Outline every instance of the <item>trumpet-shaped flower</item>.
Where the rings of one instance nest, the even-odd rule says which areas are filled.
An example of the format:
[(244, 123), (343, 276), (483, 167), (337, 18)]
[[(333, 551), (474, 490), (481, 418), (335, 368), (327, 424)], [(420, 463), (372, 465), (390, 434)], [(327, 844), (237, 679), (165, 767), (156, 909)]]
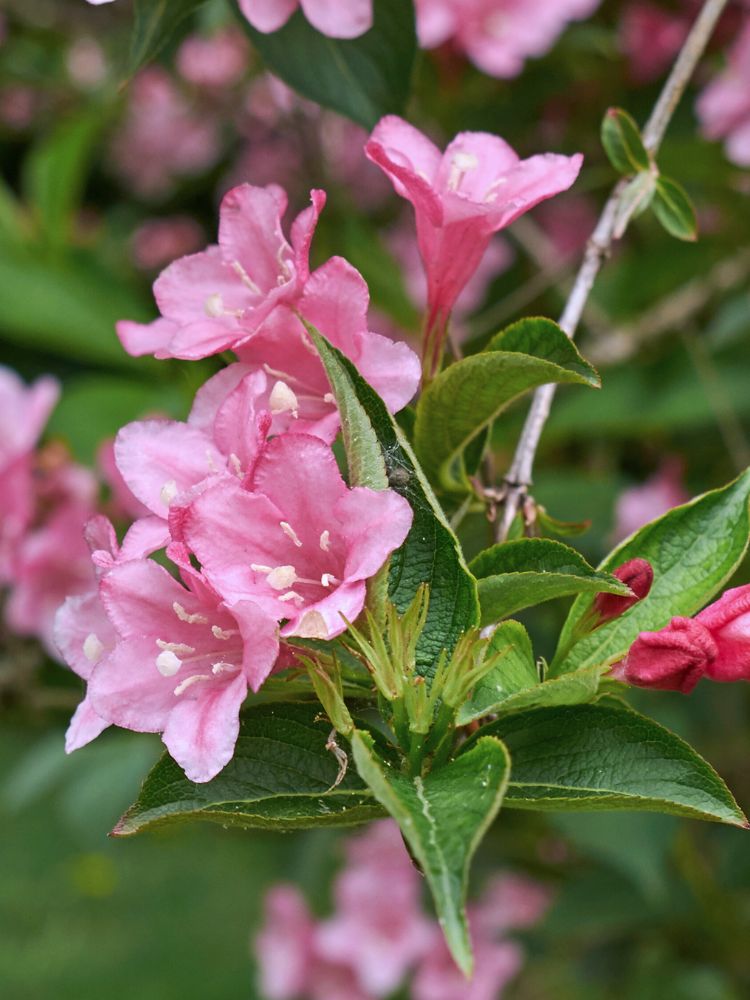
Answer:
[(697, 615), (695, 621), (709, 631), (716, 647), (716, 656), (707, 664), (706, 675), (715, 681), (728, 682), (738, 680), (750, 680), (750, 584), (727, 590), (719, 600), (710, 605)]
[(154, 292), (162, 317), (147, 325), (122, 320), (116, 327), (123, 345), (131, 355), (153, 354), (159, 358), (173, 357), (197, 359), (233, 348), (245, 341), (279, 305), (297, 301), (309, 276), (309, 250), (316, 223), (325, 202), (323, 191), (312, 191), (312, 205), (298, 216), (291, 228), (291, 244), (284, 235), (280, 220), (287, 207), (286, 193), (274, 184), (262, 189), (245, 184), (229, 191), (222, 199), (218, 243), (201, 252), (174, 261), (155, 281)]
[(570, 157), (544, 153), (522, 161), (509, 145), (496, 136), (485, 133), (459, 133), (442, 154), (431, 141), (411, 125), (396, 116), (387, 116), (378, 123), (366, 146), (366, 154), (388, 174), (397, 193), (411, 202), (415, 211), (418, 243), (428, 282), (428, 305), (425, 329), (424, 360), (426, 374), (433, 376), (438, 370), (448, 319), (458, 296), (476, 270), (493, 235), (540, 202), (571, 187), (577, 176), (583, 159), (580, 154)]
[(252, 493), (230, 478), (208, 487), (183, 511), (182, 530), (185, 541), (201, 563), (206, 576), (228, 604), (251, 600), (277, 621), (285, 621), (281, 635), (329, 639), (346, 630), (344, 617), (352, 622), (363, 609), (367, 579), (375, 574), (389, 556), (404, 540), (412, 522), (412, 512), (404, 498), (389, 490), (379, 492), (366, 488), (348, 488), (342, 479), (330, 448), (317, 438), (294, 434), (273, 439), (259, 458), (250, 484)]
[(321, 33), (336, 38), (353, 38), (362, 35), (373, 25), (373, 0), (347, 0), (343, 3), (338, 0), (239, 0), (240, 9), (252, 26), (264, 33), (274, 32), (283, 26), (300, 5), (308, 21)]
[[(139, 732), (161, 732), (167, 749), (193, 782), (206, 782), (215, 776), (231, 759), (239, 730), (239, 711), (249, 687), (257, 691), (272, 669), (279, 651), (277, 623), (250, 601), (239, 601), (230, 609), (189, 564), (186, 553), (182, 569), (185, 585), (177, 581), (167, 570), (147, 558), (116, 563), (103, 577), (98, 590), (106, 616), (114, 632), (114, 646), (96, 662), (89, 680), (87, 699), (100, 719)], [(96, 633), (88, 641), (90, 650), (112, 642), (111, 631), (106, 638)]]

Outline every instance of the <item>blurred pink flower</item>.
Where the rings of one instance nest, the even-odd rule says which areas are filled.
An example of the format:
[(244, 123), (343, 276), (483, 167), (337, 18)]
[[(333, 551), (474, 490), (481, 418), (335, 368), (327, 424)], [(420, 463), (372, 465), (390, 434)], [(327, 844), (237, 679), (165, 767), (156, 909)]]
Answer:
[(79, 86), (86, 89), (94, 88), (102, 84), (107, 75), (108, 67), (104, 51), (101, 46), (95, 39), (88, 37), (78, 37), (73, 42), (68, 50), (66, 57), (66, 66), (71, 79)]
[(669, 458), (664, 461), (656, 473), (641, 485), (628, 488), (620, 494), (615, 507), (615, 526), (613, 530), (613, 537), (616, 542), (621, 541), (646, 524), (665, 513), (673, 507), (687, 502), (690, 498), (683, 484), (682, 477), (682, 466), (679, 459)]
[(30, 127), (33, 123), (40, 104), (40, 96), (32, 87), (20, 84), (15, 84), (0, 88), (0, 123), (13, 130), (22, 131)]
[(13, 579), (12, 563), (16, 549), (33, 518), (35, 506), (35, 487), (33, 479), (33, 451), (59, 395), (59, 384), (52, 377), (44, 377), (27, 387), (15, 372), (0, 365), (0, 583)]
[(316, 29), (326, 35), (336, 38), (352, 38), (363, 34), (371, 27), (373, 18), (372, 0), (346, 0), (345, 4), (338, 0), (239, 0), (239, 8), (251, 24), (258, 30), (265, 33), (276, 31), (284, 25), (300, 5), (305, 16)]
[(505, 940), (495, 940), (476, 931), (470, 912), (469, 917), (474, 963), (473, 975), (468, 982), (456, 965), (446, 945), (442, 931), (438, 926), (434, 928), (432, 947), (417, 969), (410, 994), (413, 1000), (499, 1000), (505, 987), (519, 972), (523, 963), (523, 951), (516, 943)]
[(648, 83), (662, 75), (669, 67), (680, 48), (690, 28), (691, 18), (687, 9), (675, 13), (646, 0), (637, 0), (628, 4), (623, 11), (619, 28), (619, 47), (627, 58), (631, 78), (638, 83)]
[(216, 162), (221, 152), (221, 141), (216, 116), (202, 113), (187, 101), (167, 72), (159, 66), (152, 66), (140, 71), (129, 87), (129, 100), (125, 116), (111, 143), (110, 157), (114, 171), (141, 197), (152, 199), (162, 198), (170, 193), (178, 179), (200, 175)]
[(250, 55), (249, 45), (241, 31), (228, 27), (208, 36), (193, 34), (184, 40), (177, 51), (176, 60), (176, 67), (183, 79), (197, 86), (218, 89), (232, 87), (241, 81), (248, 67)]
[(197, 251), (205, 241), (205, 235), (199, 223), (189, 216), (177, 215), (150, 219), (141, 224), (133, 234), (131, 243), (132, 257), (137, 267), (146, 270), (155, 270), (165, 266), (177, 258)]
[(485, 133), (459, 133), (442, 154), (426, 136), (397, 116), (387, 116), (379, 122), (366, 146), (366, 154), (387, 173), (397, 193), (411, 202), (415, 211), (418, 242), (427, 277), (428, 297), (423, 366), (429, 378), (438, 371), (448, 321), (457, 299), (479, 265), (493, 234), (504, 228), (541, 201), (569, 188), (575, 181), (583, 159), (580, 154), (570, 157), (546, 154), (523, 160), (499, 137)]
[(209, 581), (232, 607), (237, 601), (253, 601), (277, 621), (286, 620), (281, 635), (308, 638), (331, 638), (346, 630), (344, 617), (353, 622), (364, 607), (367, 579), (375, 574), (391, 553), (402, 544), (412, 523), (410, 504), (395, 492), (346, 487), (330, 448), (317, 438), (294, 434), (273, 438), (259, 459), (246, 490), (235, 479), (225, 478), (196, 496), (182, 514), (182, 530), (186, 543), (199, 560)]
[(586, 18), (596, 10), (601, 0), (482, 0), (417, 0), (417, 24), (419, 39), (423, 48), (432, 48), (450, 41), (479, 68), (488, 74), (499, 77), (514, 77), (520, 73), (527, 58), (541, 56), (549, 50), (570, 21)]
[(709, 139), (724, 138), (726, 155), (732, 162), (742, 167), (750, 167), (750, 18), (747, 18), (737, 40), (729, 51), (727, 67), (704, 90), (698, 98), (696, 109), (704, 135)]
[(318, 925), (315, 935), (317, 953), (326, 960), (350, 967), (364, 993), (377, 997), (387, 996), (394, 992), (414, 965), (433, 945), (432, 925), (421, 912), (421, 879), (409, 858), (397, 826), (392, 820), (382, 820), (370, 826), (366, 832), (347, 841), (347, 866), (337, 877), (334, 888), (336, 911), (332, 917)]
[(503, 873), (492, 878), (488, 883), (481, 897), (472, 908), (474, 924), (478, 932), (489, 935), (494, 934), (504, 934), (511, 930), (525, 929), (535, 925), (542, 919), (549, 907), (552, 900), (552, 893), (548, 887), (526, 877), (510, 873)]

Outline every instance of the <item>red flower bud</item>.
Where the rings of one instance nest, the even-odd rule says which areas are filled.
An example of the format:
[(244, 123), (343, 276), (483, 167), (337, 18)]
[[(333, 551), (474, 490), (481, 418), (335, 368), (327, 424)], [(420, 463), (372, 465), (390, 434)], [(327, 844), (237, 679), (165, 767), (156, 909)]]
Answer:
[(715, 681), (728, 682), (739, 680), (750, 680), (750, 584), (728, 590), (722, 597), (702, 611), (695, 620), (710, 632), (717, 649), (716, 657), (710, 664), (707, 670), (708, 676)]
[(657, 632), (642, 632), (632, 645), (625, 660), (614, 669), (613, 673), (617, 678), (637, 686), (680, 691), (686, 694), (692, 690), (716, 658), (717, 646), (707, 628), (696, 620), (676, 616), (668, 626)]
[(599, 593), (594, 602), (594, 610), (598, 617), (597, 626), (618, 617), (648, 595), (652, 585), (654, 576), (650, 563), (644, 559), (636, 558), (629, 561), (614, 570), (613, 575), (631, 588), (632, 595), (626, 596), (604, 593)]

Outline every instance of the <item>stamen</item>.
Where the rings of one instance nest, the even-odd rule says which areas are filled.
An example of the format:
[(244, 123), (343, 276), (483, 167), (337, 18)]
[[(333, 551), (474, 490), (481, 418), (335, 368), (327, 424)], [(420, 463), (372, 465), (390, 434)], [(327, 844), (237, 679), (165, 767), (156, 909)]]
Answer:
[(328, 639), (328, 629), (323, 615), (319, 611), (309, 610), (302, 617), (295, 633), (299, 638), (313, 638)]
[(156, 666), (160, 674), (165, 677), (170, 677), (175, 675), (180, 669), (182, 665), (182, 661), (171, 650), (165, 650), (158, 655), (156, 659)]
[(206, 459), (208, 468), (211, 473), (217, 473), (217, 468), (213, 456), (210, 450), (206, 449)]
[(485, 203), (492, 203), (498, 198), (498, 189), (503, 185), (507, 183), (508, 179), (505, 175), (496, 179), (489, 187), (484, 197)]
[(328, 588), (332, 584), (337, 584), (340, 582), (334, 575), (327, 573), (323, 573), (320, 581), (323, 587)]
[(479, 166), (479, 159), (472, 153), (459, 151), (453, 155), (451, 162), (451, 167), (447, 187), (452, 191), (458, 190), (465, 176), (467, 171), (474, 169)]
[(246, 286), (255, 294), (260, 295), (262, 294), (261, 290), (255, 282), (253, 281), (239, 261), (232, 261), (231, 266), (232, 268)]
[(205, 674), (198, 674), (188, 677), (183, 681), (174, 689), (174, 693), (177, 697), (180, 695), (191, 686), (197, 682), (209, 680), (211, 679), (211, 675)]
[(302, 602), (304, 602), (304, 598), (298, 593), (292, 590), (279, 597), (279, 601), (286, 602), (292, 600)]
[(327, 530), (325, 530), (321, 533), (319, 542), (320, 548), (324, 551), (329, 551), (330, 547), (330, 532)]
[(241, 669), (239, 665), (236, 665), (225, 662), (217, 662), (212, 667), (212, 672), (214, 675), (218, 675), (222, 673), (236, 673)]
[(241, 317), (243, 314), (243, 310), (230, 310), (225, 307), (221, 293), (215, 293), (208, 296), (204, 304), (204, 312), (211, 318), (220, 318), (224, 316), (228, 316)]
[(156, 638), (156, 644), (161, 650), (171, 652), (180, 656), (192, 654), (196, 652), (195, 648), (189, 645), (180, 643), (172, 643)]
[(296, 395), (286, 382), (279, 380), (275, 383), (270, 394), (269, 401), (271, 413), (275, 415), (287, 412), (291, 412), (294, 418), (298, 418), (298, 399)]
[(163, 503), (168, 506), (177, 494), (178, 492), (178, 488), (175, 480), (168, 480), (163, 486), (160, 492), (160, 498)]
[(266, 574), (273, 572), (273, 567), (266, 566), (261, 564), (257, 564), (253, 563), (250, 568), (255, 572)]
[(302, 542), (294, 530), (289, 523), (285, 521), (281, 521), (279, 525), (284, 533), (291, 539), (296, 547), (302, 547)]
[(225, 630), (217, 625), (213, 625), (211, 630), (214, 637), (221, 640), (228, 640), (233, 636), (239, 634), (239, 630)]
[(235, 453), (231, 453), (229, 457), (229, 462), (233, 472), (239, 477), (243, 476), (242, 475), (242, 471), (241, 462), (239, 458)]
[(335, 404), (336, 401), (334, 395), (331, 393), (326, 393), (323, 397), (323, 401), (330, 404)]
[(189, 614), (181, 604), (177, 602), (173, 602), (173, 609), (178, 619), (184, 622), (192, 624), (208, 624), (208, 618), (199, 613)]
[(95, 633), (90, 633), (83, 642), (83, 652), (88, 661), (96, 664), (104, 650), (104, 645)]
[(277, 567), (270, 572), (267, 577), (268, 584), (275, 590), (284, 590), (292, 586), (298, 580), (295, 567), (291, 565), (283, 565)]

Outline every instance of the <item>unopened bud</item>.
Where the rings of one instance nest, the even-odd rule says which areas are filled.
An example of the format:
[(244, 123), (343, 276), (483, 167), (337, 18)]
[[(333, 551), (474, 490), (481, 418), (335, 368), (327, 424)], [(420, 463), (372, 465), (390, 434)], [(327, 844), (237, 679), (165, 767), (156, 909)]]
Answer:
[(605, 593), (599, 593), (596, 597), (593, 607), (594, 611), (597, 616), (597, 626), (617, 618), (647, 596), (651, 588), (654, 577), (653, 569), (648, 561), (636, 557), (614, 570), (612, 575), (629, 587), (632, 593), (627, 596)]
[(686, 694), (693, 689), (717, 656), (717, 647), (708, 629), (693, 619), (675, 616), (668, 626), (657, 632), (642, 632), (632, 645), (625, 660), (615, 666), (612, 672), (614, 677), (633, 685), (664, 690), (676, 690)]

